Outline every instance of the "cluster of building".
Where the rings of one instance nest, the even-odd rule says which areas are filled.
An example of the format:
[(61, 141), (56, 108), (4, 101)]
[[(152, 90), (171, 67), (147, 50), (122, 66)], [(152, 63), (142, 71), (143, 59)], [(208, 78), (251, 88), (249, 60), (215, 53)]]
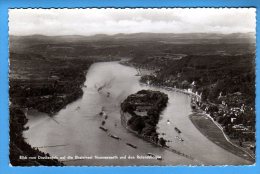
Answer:
[(220, 102), (219, 104), (212, 103), (208, 101), (204, 102), (199, 101), (194, 99), (192, 101), (192, 106), (197, 106), (193, 108), (202, 110), (203, 112), (207, 114), (211, 117), (222, 126), (225, 133), (235, 142), (236, 142), (242, 147), (248, 148), (254, 152), (255, 150), (255, 129), (252, 125), (252, 124), (246, 117), (247, 114), (252, 114), (249, 112), (253, 112), (253, 108), (249, 107), (242, 103), (240, 107), (229, 106), (227, 102), (226, 101), (219, 98)]

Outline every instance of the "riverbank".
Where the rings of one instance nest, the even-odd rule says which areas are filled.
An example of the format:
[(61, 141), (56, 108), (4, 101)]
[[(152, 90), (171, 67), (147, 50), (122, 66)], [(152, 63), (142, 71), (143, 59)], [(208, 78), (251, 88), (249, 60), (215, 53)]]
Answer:
[(138, 92), (127, 97), (128, 98), (122, 102), (121, 107), (121, 123), (125, 129), (134, 134), (138, 137), (146, 141), (151, 143), (156, 146), (158, 146), (179, 155), (202, 164), (198, 161), (197, 161), (192, 157), (173, 148), (167, 145), (168, 140), (163, 139), (165, 138), (160, 137), (156, 130), (157, 130), (157, 125), (159, 121), (160, 114), (165, 107), (168, 100), (167, 95), (161, 92), (157, 91), (143, 90)]
[[(194, 111), (189, 117), (194, 126), (206, 137), (211, 141), (219, 146), (224, 149), (242, 158), (252, 162), (252, 165), (255, 161), (254, 154), (253, 154), (242, 148), (237, 145), (237, 143), (232, 142), (228, 136), (224, 132), (222, 127), (211, 117), (207, 114), (200, 113), (202, 112), (195, 108), (193, 108), (197, 105), (193, 103), (191, 103), (193, 111)], [(179, 89), (174, 87), (170, 87), (161, 85), (147, 84), (143, 82), (141, 82), (142, 85), (159, 87), (169, 91), (173, 91), (185, 94), (190, 96), (193, 97), (194, 102), (196, 101), (200, 101), (201, 103), (201, 95), (185, 89)]]
[[(252, 162), (252, 165), (255, 161), (254, 154), (251, 153), (243, 149), (236, 144), (232, 142), (223, 130), (223, 128), (211, 117), (207, 114), (202, 113), (202, 111), (197, 109), (198, 108), (192, 108), (193, 112), (189, 117), (194, 126), (206, 137), (211, 141), (219, 146), (224, 149), (242, 158)], [(201, 101), (201, 96), (196, 93), (184, 89), (180, 89), (172, 87), (163, 86), (159, 86), (159, 87), (169, 91), (173, 91), (185, 94), (190, 96), (194, 98), (194, 101)], [(157, 86), (152, 84), (148, 86)], [(192, 106), (196, 106), (196, 104), (191, 104)], [(142, 83), (140, 84), (144, 85), (148, 84)]]
[(227, 142), (226, 136), (222, 130), (218, 127), (214, 121), (205, 114), (199, 112), (195, 112), (190, 115), (189, 116), (189, 117), (191, 121), (198, 130), (206, 137), (211, 141), (224, 149), (240, 157), (252, 162), (253, 165), (255, 161), (255, 159), (250, 156), (252, 155), (250, 155), (243, 150), (237, 146), (228, 141)]
[(42, 152), (37, 148), (34, 148), (24, 140), (23, 133), (23, 131), (27, 131), (25, 130), (29, 129), (24, 127), (26, 124), (28, 120), (23, 112), (23, 111), (18, 108), (10, 106), (10, 143), (9, 141), (10, 151), (9, 156), (11, 165), (14, 166), (63, 166), (64, 164), (56, 159), (42, 159), (38, 157), (50, 157), (50, 155)]
[[(28, 144), (23, 136), (23, 132), (30, 128), (28, 127), (24, 127), (27, 121), (24, 111), (34, 109), (46, 113), (51, 117), (67, 105), (82, 96), (83, 92), (82, 88), (86, 78), (85, 76), (88, 69), (93, 62), (92, 60), (84, 60), (80, 59), (65, 61), (62, 59), (53, 59), (47, 60), (43, 57), (38, 55), (33, 55), (34, 59), (25, 55), (15, 54), (11, 54), (11, 63), (10, 67), (11, 71), (9, 79), (10, 83), (9, 94), (10, 100), (10, 104), (9, 108), (10, 112), (10, 163), (14, 166), (37, 166), (41, 165), (46, 166), (63, 166), (63, 164), (56, 159), (37, 159), (38, 156), (43, 157), (49, 157), (49, 154), (46, 154)], [(22, 72), (19, 67), (24, 67)], [(22, 155), (25, 158), (21, 158)], [(30, 160), (29, 157), (33, 157)]]
[[(163, 92), (148, 90), (142, 90), (134, 94), (129, 95), (121, 104), (121, 119), (122, 125), (143, 136), (144, 137), (148, 138), (153, 142), (162, 146), (166, 146), (166, 141), (161, 137), (160, 139), (158, 134), (156, 131), (156, 125), (158, 124), (159, 120), (160, 114), (162, 111), (166, 106), (168, 101), (168, 97), (167, 94), (161, 93)], [(127, 115), (123, 113), (128, 113)]]
[[(143, 85), (154, 86), (162, 88), (166, 90), (179, 92), (188, 95), (192, 97), (194, 101), (191, 105), (193, 110), (194, 110), (199, 102), (205, 108), (200, 108), (206, 111), (211, 116), (207, 116), (212, 120), (213, 124), (224, 138), (225, 139), (221, 139), (215, 143), (214, 140), (215, 138), (219, 138), (218, 134), (209, 134), (213, 137), (208, 140), (212, 141), (216, 144), (225, 149), (238, 156), (253, 162), (255, 161), (253, 150), (246, 149), (239, 146), (239, 142), (237, 141), (239, 136), (235, 140), (230, 140), (231, 135), (227, 135), (226, 131), (228, 127), (217, 122), (226, 115), (228, 115), (227, 119), (231, 116), (235, 117), (236, 121), (241, 121), (238, 116), (244, 111), (248, 112), (250, 108), (243, 105), (242, 109), (234, 107), (230, 109), (232, 111), (228, 111), (228, 109), (219, 109), (218, 105), (210, 102), (205, 102), (205, 95), (203, 100), (202, 92), (195, 92), (195, 85), (186, 83), (188, 85), (176, 85), (183, 88), (178, 88), (170, 83), (171, 80), (164, 80), (159, 78), (158, 74), (155, 70), (153, 74), (147, 75), (141, 74), (140, 83)], [(208, 132), (211, 132), (210, 127), (206, 130), (202, 132), (204, 136), (209, 137)], [(131, 62), (125, 65), (135, 67), (139, 67)], [(246, 127), (242, 126), (243, 130), (245, 129), (248, 133), (252, 131)], [(233, 127), (232, 126), (230, 133), (233, 134), (239, 131), (235, 130), (232, 130)], [(191, 121), (199, 131), (200, 130), (199, 126), (195, 125), (195, 121)], [(230, 119), (228, 123), (231, 123), (236, 126), (236, 124), (232, 123)], [(242, 139), (246, 139), (249, 137), (243, 136)], [(252, 146), (250, 142), (248, 146)], [(231, 104), (233, 105), (234, 101), (233, 100)], [(240, 155), (237, 155), (238, 150)], [(243, 141), (239, 138), (240, 142)], [(236, 111), (233, 110), (236, 109)], [(214, 116), (217, 115), (217, 117)]]
[(154, 145), (155, 146), (162, 148), (163, 148), (172, 152), (176, 154), (184, 157), (194, 161), (199, 162), (197, 163), (203, 165), (203, 163), (196, 160), (191, 156), (174, 149), (166, 145), (163, 146), (157, 142), (150, 138), (152, 137), (148, 136), (145, 136), (141, 134), (140, 134), (136, 131), (132, 130), (128, 125), (127, 127), (126, 118), (126, 117), (130, 117), (132, 116), (128, 114), (130, 113), (122, 112), (121, 110), (121, 123), (126, 130), (132, 133), (138, 137)]

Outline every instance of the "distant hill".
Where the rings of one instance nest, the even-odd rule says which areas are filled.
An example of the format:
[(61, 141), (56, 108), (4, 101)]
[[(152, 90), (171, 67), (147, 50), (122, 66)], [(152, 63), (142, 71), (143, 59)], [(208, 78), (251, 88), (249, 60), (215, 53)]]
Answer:
[(10, 53), (33, 54), (40, 54), (47, 58), (57, 57), (62, 58), (69, 58), (93, 56), (114, 57), (139, 57), (151, 55), (166, 54), (212, 54), (218, 51), (228, 54), (239, 54), (247, 52), (253, 52), (251, 51), (255, 46), (255, 33), (249, 33), (220, 34), (212, 33), (185, 33), (181, 34), (167, 33), (144, 33), (124, 34), (121, 33), (113, 35), (99, 34), (91, 36), (72, 35), (56, 36), (33, 35), (25, 36), (18, 36), (10, 35), (9, 38), (10, 43), (9, 46)]
[(183, 41), (189, 42), (196, 42), (198, 41), (203, 42), (212, 41), (230, 43), (255, 43), (255, 33), (238, 33), (228, 34), (206, 33), (184, 33), (180, 34), (168, 33), (143, 33), (125, 34), (119, 33), (121, 34), (109, 35), (103, 34), (99, 34), (91, 36), (73, 35), (53, 36), (37, 35), (19, 36), (9, 35), (10, 42), (29, 42), (34, 43), (39, 42), (43, 43), (54, 42), (75, 42), (90, 41), (113, 40), (132, 40), (143, 41), (152, 40), (159, 41), (178, 42)]

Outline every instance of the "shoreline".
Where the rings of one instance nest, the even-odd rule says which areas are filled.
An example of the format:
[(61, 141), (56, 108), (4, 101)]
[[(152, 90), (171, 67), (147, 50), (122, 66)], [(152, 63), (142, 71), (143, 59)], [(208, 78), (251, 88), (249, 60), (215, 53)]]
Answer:
[[(191, 160), (199, 162), (202, 166), (203, 165), (202, 163), (193, 158), (193, 157), (176, 150), (168, 146), (162, 146), (155, 142), (154, 142), (147, 137), (141, 135), (137, 132), (133, 130), (126, 125), (126, 122), (123, 121), (123, 119), (121, 119), (121, 123), (126, 130), (138, 137), (145, 141), (150, 143), (154, 145), (155, 146), (168, 150), (178, 155), (182, 156)], [(125, 116), (126, 113), (122, 111), (120, 111), (121, 118)]]
[[(45, 153), (27, 143), (22, 133), (30, 128), (25, 126), (28, 120), (26, 116), (26, 110), (35, 109), (38, 111), (45, 113), (50, 117), (54, 115), (69, 104), (80, 98), (83, 94), (83, 86), (86, 79), (86, 73), (93, 62), (89, 60), (80, 60), (81, 63), (77, 62), (74, 66), (66, 67), (66, 71), (61, 67), (54, 70), (47, 66), (42, 72), (49, 72), (51, 69), (55, 75), (51, 76), (51, 80), (49, 76), (43, 76), (39, 73), (32, 71), (36, 77), (39, 76), (44, 79), (38, 80), (37, 78), (31, 79), (10, 79), (10, 85), (9, 89), (10, 103), (9, 107), (10, 115), (10, 139), (9, 146), (10, 150), (9, 154), (10, 164), (14, 166), (65, 166), (61, 161), (54, 159), (20, 159), (20, 156), (30, 157), (38, 156), (45, 157), (49, 157), (50, 153)], [(60, 63), (64, 66), (68, 65), (62, 61), (52, 60), (53, 62)], [(43, 62), (44, 65), (49, 63), (47, 62)]]
[(248, 161), (252, 162), (252, 165), (255, 164), (255, 159), (245, 151), (241, 149), (235, 145), (233, 143), (226, 140), (227, 137), (226, 136), (220, 128), (213, 122), (211, 118), (205, 114), (197, 112), (195, 112), (191, 114), (190, 113), (189, 118), (195, 127), (208, 139), (215, 144), (231, 153)]
[[(202, 113), (198, 112), (193, 112), (193, 113), (189, 115), (189, 118), (195, 127), (207, 138), (212, 142), (219, 146), (220, 147), (235, 155), (251, 162), (255, 163), (255, 158), (249, 153), (233, 143), (229, 140), (228, 136), (224, 133), (223, 129), (221, 129), (220, 125), (216, 125), (219, 124), (215, 122), (212, 117), (211, 117), (207, 114)], [(207, 127), (211, 127), (210, 129)], [(215, 131), (213, 130), (216, 129)]]
[[(121, 120), (121, 125), (128, 131), (132, 133), (143, 140), (148, 142), (154, 145), (170, 151), (176, 154), (189, 159), (197, 162), (203, 166), (203, 163), (190, 156), (167, 145), (168, 140), (158, 136), (159, 135), (156, 130), (157, 125), (159, 121), (159, 117), (161, 112), (166, 106), (168, 102), (168, 95), (158, 91), (153, 91), (158, 93), (164, 97), (157, 99), (157, 101), (153, 101), (155, 97), (154, 93), (148, 93), (149, 90), (142, 90), (134, 94), (129, 95), (121, 104), (120, 114)], [(147, 114), (141, 116), (136, 113), (140, 111), (140, 109)], [(145, 96), (143, 95), (147, 92), (152, 98)], [(142, 98), (146, 98), (145, 103), (140, 102)], [(141, 107), (149, 107), (142, 110)], [(161, 99), (165, 97), (166, 101), (163, 99)], [(157, 120), (154, 123), (153, 120)], [(148, 100), (149, 104), (146, 103)], [(145, 106), (145, 104), (149, 106)], [(139, 96), (137, 95), (142, 94)], [(136, 103), (137, 100), (137, 105)]]
[[(209, 137), (208, 133), (210, 129), (205, 130), (201, 130), (204, 128), (199, 127), (194, 120), (194, 118), (192, 121), (191, 115), (196, 114), (200, 114), (197, 112), (193, 112), (193, 113), (189, 115), (189, 117), (194, 126), (207, 138), (211, 141), (216, 144), (220, 147), (228, 151), (229, 152), (238, 156), (249, 161), (253, 162), (254, 165), (255, 161), (255, 157), (253, 157), (250, 153), (243, 149), (237, 146), (237, 145), (230, 141), (230, 139), (225, 133), (223, 130), (223, 128), (208, 114), (200, 113), (203, 117), (203, 115), (209, 118), (212, 122), (217, 128), (221, 132), (225, 139), (225, 142), (220, 143), (216, 143), (213, 139), (215, 137)], [(151, 85), (145, 84), (147, 83), (140, 82), (142, 86), (143, 85), (148, 86), (159, 87), (164, 89), (168, 91), (173, 91), (182, 93), (186, 95), (194, 96), (201, 100), (201, 96), (195, 93), (187, 91), (187, 90), (176, 88), (164, 86)], [(247, 156), (247, 157), (243, 155), (237, 155), (239, 154), (235, 153), (239, 151), (243, 151)], [(233, 147), (228, 147), (228, 146), (224, 144), (227, 143)], [(234, 151), (233, 148), (236, 148), (240, 150), (238, 150)], [(194, 110), (193, 108), (192, 110)]]
[[(25, 131), (29, 128), (24, 127), (28, 121), (23, 111), (18, 108), (11, 106), (10, 107), (10, 138), (9, 145), (10, 150), (9, 155), (10, 165), (15, 166), (64, 166), (64, 164), (58, 160), (56, 159), (44, 159), (45, 157), (47, 158), (51, 157), (49, 153), (46, 153), (41, 151), (37, 148), (33, 147), (28, 143), (26, 142), (24, 137), (23, 136), (23, 131)], [(30, 159), (30, 157), (44, 157), (41, 159), (36, 158), (34, 159)]]
[[(237, 146), (237, 145), (231, 142), (229, 137), (227, 136), (223, 130), (223, 129), (219, 123), (218, 123), (208, 114), (196, 112), (195, 112), (191, 114), (190, 113), (189, 117), (195, 127), (206, 137), (211, 141), (216, 144), (220, 147), (238, 156), (250, 161), (255, 162), (255, 159), (251, 154)], [(210, 139), (207, 133), (208, 133), (210, 129), (206, 130), (208, 131), (204, 131), (200, 130), (203, 129), (197, 125), (193, 119), (192, 121), (191, 115), (193, 115), (194, 114), (200, 114), (205, 116), (209, 118), (216, 127), (220, 130), (224, 137), (226, 141), (226, 143), (228, 143), (234, 147), (247, 154), (250, 158), (246, 158), (245, 156), (241, 155), (237, 155), (238, 154), (231, 149), (233, 148), (225, 148), (225, 145), (224, 145), (220, 143), (215, 143), (215, 141), (214, 141), (212, 136)], [(184, 94), (197, 97), (201, 100), (201, 98), (198, 94), (181, 89), (169, 87), (163, 87), (159, 86), (167, 90), (172, 90), (172, 91), (184, 93)]]
[(201, 99), (201, 96), (195, 93), (191, 92), (188, 91), (183, 89), (171, 87), (165, 86), (151, 85), (153, 84), (149, 85), (145, 83), (141, 82), (140, 83), (141, 85), (148, 86), (163, 88), (164, 90), (177, 92), (192, 96), (199, 97), (197, 98)]

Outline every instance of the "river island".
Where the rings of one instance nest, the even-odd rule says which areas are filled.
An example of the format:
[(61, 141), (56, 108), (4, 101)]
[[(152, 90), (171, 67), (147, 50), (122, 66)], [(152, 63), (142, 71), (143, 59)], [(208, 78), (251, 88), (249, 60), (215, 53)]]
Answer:
[(121, 122), (124, 127), (142, 138), (154, 144), (161, 146), (166, 146), (166, 141), (161, 136), (159, 139), (159, 135), (156, 131), (156, 126), (159, 121), (160, 114), (167, 105), (168, 99), (168, 95), (159, 91), (145, 90), (141, 90), (134, 94), (129, 95), (121, 104)]

